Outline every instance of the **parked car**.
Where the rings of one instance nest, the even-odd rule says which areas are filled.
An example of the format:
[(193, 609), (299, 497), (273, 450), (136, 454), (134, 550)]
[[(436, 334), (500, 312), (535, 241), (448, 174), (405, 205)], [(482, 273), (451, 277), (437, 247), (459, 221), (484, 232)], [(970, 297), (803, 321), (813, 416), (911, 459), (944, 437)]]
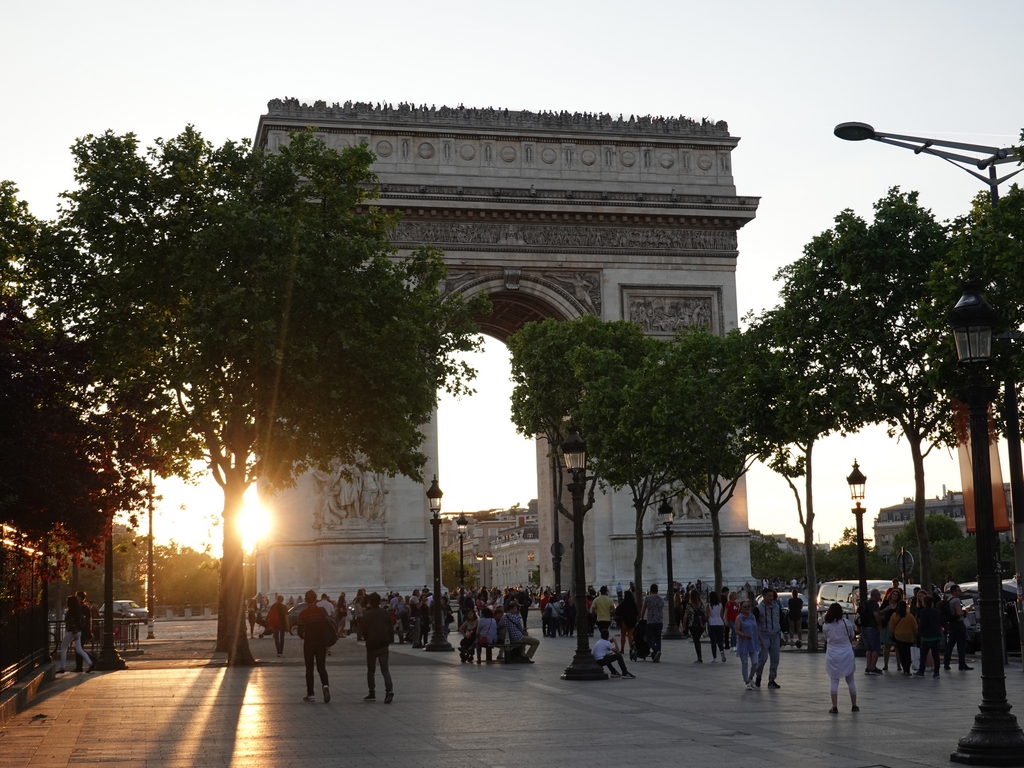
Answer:
[(288, 621), (288, 631), (290, 635), (295, 635), (297, 631), (297, 623), (299, 614), (306, 608), (306, 604), (304, 601), (298, 603), (288, 611), (287, 615)]
[[(778, 596), (778, 601), (781, 607), (781, 623), (788, 628), (789, 625), (789, 616), (788, 602), (792, 595), (792, 591), (781, 591)], [(808, 627), (809, 615), (809, 608), (807, 594), (802, 592), (798, 594), (803, 601), (801, 628), (805, 629)], [(763, 603), (763, 596), (757, 596), (756, 604), (759, 606)]]
[[(142, 621), (149, 619), (148, 611), (131, 600), (115, 600), (113, 603), (113, 613), (115, 618), (128, 619), (136, 619)], [(105, 616), (105, 605), (100, 608), (100, 617)]]
[[(968, 652), (973, 653), (979, 652), (981, 648), (981, 634), (980, 617), (976, 603), (979, 596), (977, 582), (968, 582), (960, 585), (962, 591), (961, 598), (965, 615), (964, 621), (966, 630)], [(1007, 648), (1012, 654), (1020, 651), (1020, 630), (1016, 607), (1016, 583), (1014, 579), (1006, 579), (1002, 585), (1002, 597), (1005, 619)]]

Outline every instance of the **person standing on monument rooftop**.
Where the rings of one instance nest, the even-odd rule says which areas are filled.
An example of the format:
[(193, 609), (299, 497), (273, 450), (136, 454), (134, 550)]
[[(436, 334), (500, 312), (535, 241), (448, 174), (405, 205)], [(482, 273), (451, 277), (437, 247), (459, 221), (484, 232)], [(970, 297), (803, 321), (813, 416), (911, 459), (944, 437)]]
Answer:
[(328, 683), (328, 675), (326, 669), (327, 640), (325, 635), (328, 616), (326, 611), (316, 604), (317, 596), (314, 590), (310, 589), (305, 594), (306, 608), (298, 615), (297, 630), (299, 637), (303, 639), (303, 648), (307, 694), (303, 700), (309, 702), (315, 701), (313, 690), (313, 666), (315, 661), (322, 687), (324, 703), (329, 703), (331, 698)]

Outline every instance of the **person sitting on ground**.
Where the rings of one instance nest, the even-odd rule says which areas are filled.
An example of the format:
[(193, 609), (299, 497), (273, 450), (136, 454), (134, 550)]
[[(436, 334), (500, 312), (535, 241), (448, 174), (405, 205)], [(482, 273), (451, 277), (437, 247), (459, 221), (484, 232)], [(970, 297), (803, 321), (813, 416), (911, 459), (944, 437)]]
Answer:
[(499, 626), (504, 626), (509, 639), (513, 645), (524, 645), (528, 647), (521, 659), (524, 663), (534, 663), (533, 658), (540, 641), (528, 635), (527, 631), (523, 626), (519, 613), (520, 609), (518, 602), (514, 601), (509, 604), (508, 609), (503, 618), (499, 622)]
[[(609, 631), (606, 627), (600, 631), (600, 639), (594, 644), (593, 655), (599, 666), (607, 666), (612, 678), (621, 677), (634, 680), (635, 676), (628, 672), (622, 655), (615, 641), (609, 639)], [(615, 671), (611, 665), (617, 661), (622, 674)]]

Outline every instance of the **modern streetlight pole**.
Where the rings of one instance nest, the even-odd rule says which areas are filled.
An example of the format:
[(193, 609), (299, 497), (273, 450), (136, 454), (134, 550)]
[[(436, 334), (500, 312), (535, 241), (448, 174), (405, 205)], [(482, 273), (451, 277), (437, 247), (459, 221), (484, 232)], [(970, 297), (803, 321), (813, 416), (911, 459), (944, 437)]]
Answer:
[[(853, 470), (847, 479), (850, 488), (851, 498), (856, 504), (852, 511), (856, 518), (859, 587), (858, 588), (858, 613), (861, 617), (861, 626), (863, 627), (867, 617), (862, 613), (868, 600), (866, 578), (866, 551), (863, 524), (863, 516), (866, 511), (860, 502), (864, 499), (866, 479), (855, 459), (853, 466)], [(859, 656), (865, 652), (863, 641), (863, 633), (860, 633), (856, 649)]]
[(589, 645), (585, 568), (583, 518), (587, 510), (584, 503), (584, 496), (586, 485), (586, 444), (575, 428), (571, 428), (569, 436), (562, 441), (561, 448), (566, 464), (573, 478), (568, 488), (572, 496), (573, 510), (573, 563), (576, 611), (577, 650), (571, 663), (562, 673), (561, 678), (567, 680), (604, 680), (608, 677), (594, 659)]
[[(833, 135), (848, 141), (872, 140), (912, 150), (917, 154), (930, 154), (938, 157), (965, 171), (989, 187), (991, 207), (996, 208), (999, 200), (998, 186), (1024, 170), (1020, 169), (999, 178), (995, 166), (1018, 161), (1010, 149), (877, 132), (870, 124), (855, 122), (837, 124)], [(1022, 459), (1018, 402), (1015, 377), (1011, 366), (1007, 366), (1004, 381), (1004, 410), (1006, 415), (1005, 436), (1007, 442), (1014, 529), (1016, 576), (1019, 596), (1022, 589), (1022, 574), (1024, 570), (1024, 463)], [(1011, 341), (1023, 338), (1019, 332), (1012, 330), (994, 337)], [(1018, 624), (1024, 625), (1024, 601), (1017, 597)], [(977, 158), (936, 148), (945, 147), (975, 154)], [(966, 166), (973, 166), (980, 170), (988, 169), (985, 177)], [(1024, 633), (1021, 633), (1022, 663), (1024, 663)]]
[[(998, 321), (998, 314), (982, 296), (980, 280), (965, 283), (963, 295), (948, 315), (956, 346), (959, 362), (969, 370), (970, 385), (960, 393), (960, 399), (969, 404), (971, 451), (973, 473), (980, 621), (982, 628), (1000, 627), (1002, 604), (998, 548), (993, 518), (991, 470), (989, 456), (988, 408), (998, 390), (988, 383), (985, 371), (991, 356), (992, 328)], [(958, 741), (957, 750), (949, 757), (954, 762), (975, 765), (1024, 766), (1024, 735), (1007, 699), (1000, 633), (991, 630), (982, 632), (982, 702), (970, 733)]]
[(672, 506), (664, 496), (658, 508), (659, 518), (664, 527), (667, 563), (668, 597), (668, 609), (669, 621), (668, 626), (662, 636), (663, 639), (683, 639), (679, 627), (679, 620), (675, 605), (675, 591), (672, 558), (672, 524), (674, 520), (674, 512)]
[(443, 493), (439, 487), (435, 474), (432, 483), (426, 494), (431, 512), (433, 563), (433, 588), (432, 621), (433, 625), (431, 638), (424, 648), (425, 651), (438, 652), (452, 651), (454, 647), (445, 639), (442, 627), (441, 596), (440, 521), (441, 500)]

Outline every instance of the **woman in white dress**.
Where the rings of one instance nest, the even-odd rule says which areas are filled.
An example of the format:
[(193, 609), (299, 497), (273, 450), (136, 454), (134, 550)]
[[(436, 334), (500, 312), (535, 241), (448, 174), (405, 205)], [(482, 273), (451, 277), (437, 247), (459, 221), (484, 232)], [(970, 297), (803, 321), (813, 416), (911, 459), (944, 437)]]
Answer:
[(837, 704), (839, 680), (844, 677), (849, 688), (853, 713), (858, 711), (855, 679), (856, 665), (852, 642), (854, 638), (854, 626), (844, 615), (841, 606), (834, 602), (827, 611), (824, 619), (823, 630), (827, 643), (826, 656), (826, 671), (831, 681), (830, 691), (832, 703), (831, 714), (838, 714)]

